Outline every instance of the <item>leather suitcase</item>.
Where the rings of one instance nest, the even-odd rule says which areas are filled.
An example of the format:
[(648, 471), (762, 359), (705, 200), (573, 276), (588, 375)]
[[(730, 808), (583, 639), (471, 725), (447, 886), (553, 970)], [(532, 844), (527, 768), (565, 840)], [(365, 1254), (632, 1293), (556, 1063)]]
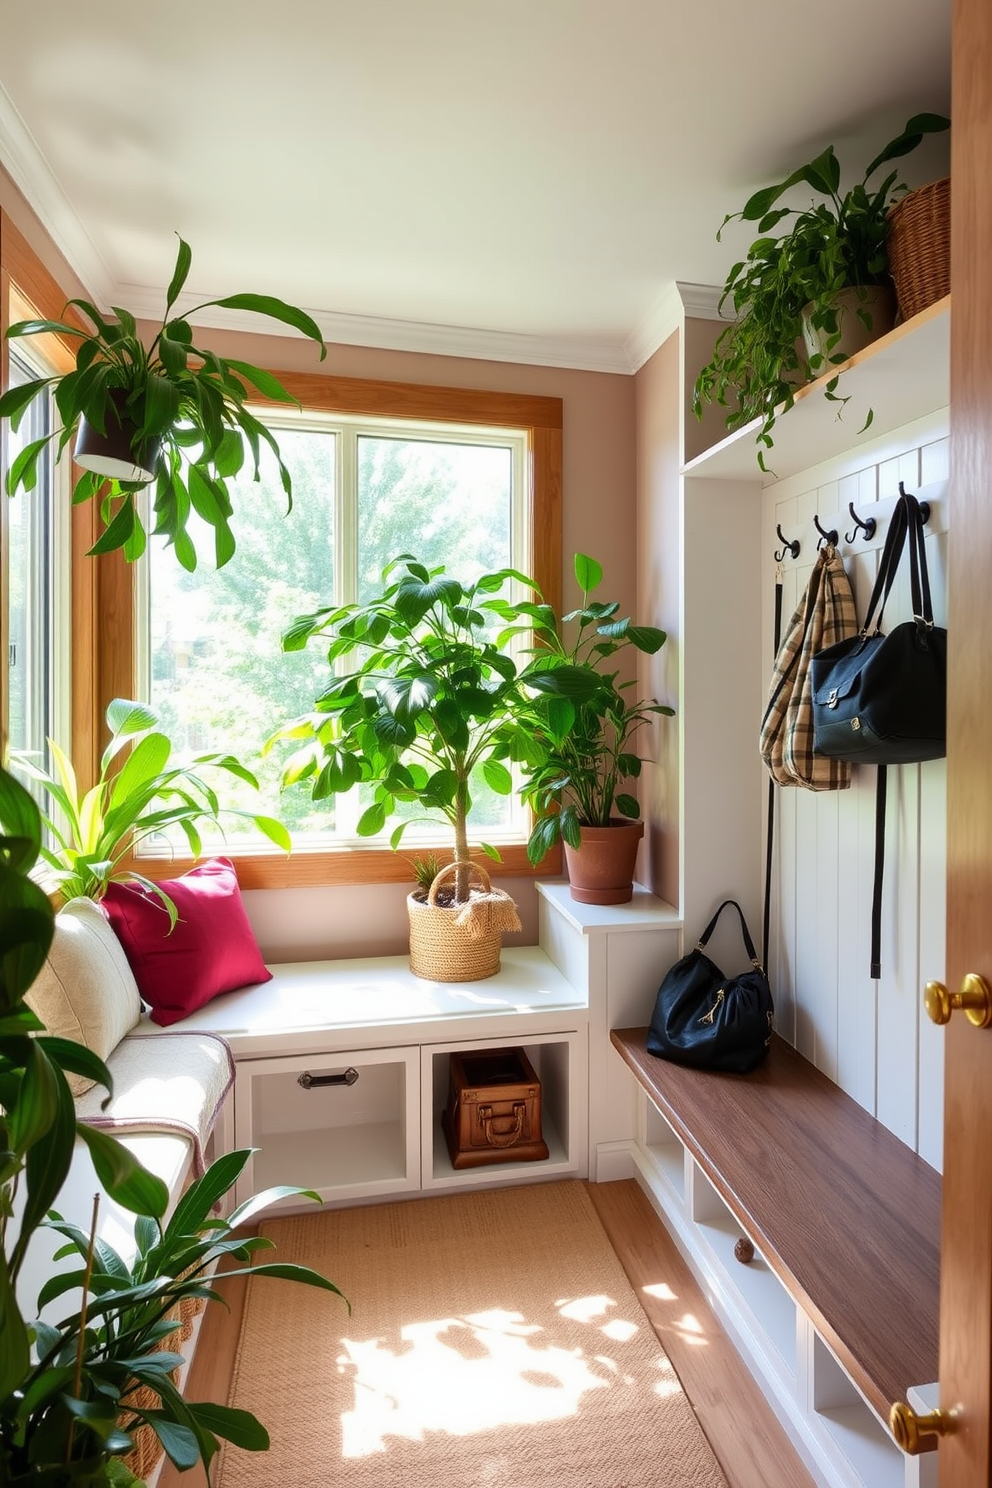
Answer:
[(450, 1055), (448, 1102), (440, 1118), (454, 1169), (504, 1162), (536, 1161), (548, 1158), (548, 1147), (541, 1134), (541, 1083), (522, 1048), (499, 1048), (457, 1052)]

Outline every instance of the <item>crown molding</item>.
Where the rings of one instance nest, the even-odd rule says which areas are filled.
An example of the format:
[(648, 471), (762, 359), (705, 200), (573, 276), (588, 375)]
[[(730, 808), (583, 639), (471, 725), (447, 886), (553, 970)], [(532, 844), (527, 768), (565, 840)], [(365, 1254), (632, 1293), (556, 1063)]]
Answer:
[(624, 343), (629, 372), (637, 372), (673, 333), (682, 326), (686, 317), (703, 319), (722, 320), (719, 303), (722, 291), (717, 287), (680, 281), (675, 281), (668, 285), (653, 307)]
[(113, 296), (113, 280), (106, 264), (98, 252), (48, 164), (47, 160), (6, 91), (0, 86), (0, 163), (37, 217), (57, 248), (86, 288), (88, 294), (106, 308)]
[[(314, 319), (327, 342), (368, 348), (626, 374), (631, 371), (622, 341), (602, 337), (536, 336), (526, 334), (358, 315), (304, 307)], [(262, 334), (298, 334), (289, 327), (274, 328), (250, 313), (209, 306), (195, 316), (197, 325)], [(120, 285), (115, 291), (117, 302), (126, 305), (139, 319), (160, 320), (163, 307), (163, 289), (137, 285)], [(202, 296), (182, 294), (173, 310), (180, 315), (197, 304)]]

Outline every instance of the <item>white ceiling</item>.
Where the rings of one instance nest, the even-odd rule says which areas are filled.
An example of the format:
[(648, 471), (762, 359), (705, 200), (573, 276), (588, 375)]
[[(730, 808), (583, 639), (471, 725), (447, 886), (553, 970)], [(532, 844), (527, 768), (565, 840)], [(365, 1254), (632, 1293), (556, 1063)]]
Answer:
[[(190, 285), (197, 299), (243, 291), (276, 294), (313, 312), (329, 340), (630, 371), (657, 345), (675, 281), (718, 285), (754, 232), (737, 224), (717, 243), (716, 228), (757, 187), (779, 178), (832, 142), (852, 178), (913, 112), (950, 110), (950, 0), (456, 0), (20, 0), (2, 0), (0, 20), (0, 158), (97, 300), (159, 317), (180, 233), (194, 249)], [(904, 165), (910, 185), (947, 171), (947, 136), (928, 141)]]

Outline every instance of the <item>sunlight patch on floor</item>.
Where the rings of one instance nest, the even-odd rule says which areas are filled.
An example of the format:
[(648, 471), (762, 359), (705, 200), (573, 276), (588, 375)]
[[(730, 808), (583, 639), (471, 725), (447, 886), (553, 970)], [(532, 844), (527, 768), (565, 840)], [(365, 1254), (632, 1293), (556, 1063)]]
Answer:
[(667, 1283), (659, 1283), (646, 1285), (641, 1288), (643, 1293), (660, 1300), (669, 1301), (678, 1301), (677, 1296)]
[[(639, 1333), (638, 1325), (626, 1318), (608, 1316), (619, 1305), (607, 1296), (562, 1299), (556, 1305), (563, 1316), (590, 1327), (590, 1352), (542, 1343), (543, 1327), (528, 1323), (520, 1313), (495, 1308), (475, 1314), (407, 1324), (400, 1331), (400, 1345), (390, 1347), (383, 1338), (342, 1339), (343, 1351), (337, 1359), (339, 1373), (352, 1375), (355, 1407), (342, 1415), (343, 1456), (350, 1460), (386, 1451), (388, 1437), (420, 1442), (432, 1431), (462, 1436), (506, 1426), (534, 1424), (576, 1416), (586, 1393), (634, 1383), (619, 1357), (603, 1351), (604, 1338), (620, 1347)], [(665, 1395), (680, 1387), (664, 1379), (654, 1389)]]

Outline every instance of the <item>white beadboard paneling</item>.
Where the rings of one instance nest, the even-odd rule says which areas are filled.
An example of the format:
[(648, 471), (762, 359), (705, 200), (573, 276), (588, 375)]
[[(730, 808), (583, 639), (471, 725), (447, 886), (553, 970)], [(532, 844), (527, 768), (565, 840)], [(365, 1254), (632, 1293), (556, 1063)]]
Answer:
[[(823, 794), (787, 789), (778, 791), (769, 963), (776, 1000), (778, 1030), (855, 1099), (935, 1166), (940, 1166), (943, 1040), (921, 1012), (922, 983), (942, 976), (944, 952), (945, 868), (944, 830), (946, 775), (944, 760), (890, 769), (882, 930), (882, 979), (876, 983), (869, 976), (870, 924), (875, 837), (875, 769), (856, 768), (850, 791)], [(900, 482), (932, 504), (933, 514), (927, 528), (927, 554), (937, 624), (946, 623), (945, 586), (948, 454), (946, 412), (906, 429), (903, 445), (891, 437), (875, 449), (876, 463), (839, 462), (795, 475), (763, 492), (763, 654), (771, 655), (775, 564), (771, 544), (779, 522), (786, 537), (801, 540), (800, 560), (783, 560), (783, 615), (787, 621), (803, 591), (816, 555), (818, 536), (812, 519), (838, 529), (838, 546), (852, 582), (859, 619), (863, 621)], [(886, 606), (885, 630), (912, 616), (907, 562)], [(861, 518), (877, 515), (878, 529), (872, 541), (853, 525), (850, 503)]]
[(920, 453), (921, 458), (920, 479), (922, 485), (941, 480), (945, 480), (949, 477), (950, 451), (950, 441), (948, 436), (922, 446)]
[(871, 794), (856, 780), (849, 790), (838, 793), (839, 842), (840, 861), (837, 930), (838, 1001), (838, 1051), (836, 1081), (844, 1091), (872, 1114), (876, 1107), (876, 1007), (874, 987), (865, 973), (870, 959), (871, 864), (874, 842), (874, 830)]
[(882, 898), (881, 973), (878, 983), (878, 1118), (908, 1145), (916, 1147), (918, 1026), (917, 997), (918, 973), (919, 765), (889, 767), (885, 830), (886, 842), (885, 879)]

